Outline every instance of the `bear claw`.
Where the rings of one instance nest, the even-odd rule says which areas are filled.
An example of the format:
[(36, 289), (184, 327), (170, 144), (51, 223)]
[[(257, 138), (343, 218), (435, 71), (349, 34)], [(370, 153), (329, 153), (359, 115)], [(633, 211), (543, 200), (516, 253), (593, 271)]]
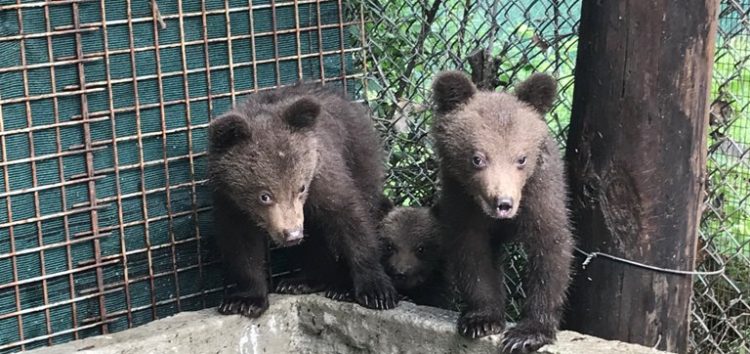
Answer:
[(231, 315), (238, 314), (252, 318), (258, 318), (268, 307), (268, 299), (264, 297), (244, 296), (238, 295), (225, 297), (218, 309), (219, 313), (226, 315)]
[(554, 338), (546, 333), (541, 324), (529, 323), (521, 323), (515, 327), (508, 329), (504, 334), (504, 338), (502, 342), (503, 348), (503, 352), (509, 354), (528, 353), (535, 352), (545, 345), (550, 344), (554, 342)]
[(490, 335), (502, 333), (505, 325), (504, 316), (500, 315), (479, 313), (471, 313), (471, 312), (462, 315), (459, 319), (458, 324), (458, 331), (462, 336), (474, 339)]
[(305, 279), (300, 279), (295, 278), (291, 279), (285, 279), (280, 281), (275, 287), (275, 292), (281, 294), (291, 294), (295, 295), (304, 294), (308, 294), (317, 292), (321, 291), (325, 288), (320, 285), (316, 285), (312, 284)]
[(393, 286), (387, 283), (383, 284), (374, 283), (363, 286), (360, 286), (356, 291), (355, 298), (356, 302), (363, 306), (371, 309), (384, 310), (396, 307), (398, 300), (398, 295)]
[(331, 287), (326, 290), (325, 295), (326, 297), (336, 301), (340, 301), (353, 302), (354, 298), (352, 294), (352, 290), (350, 288), (338, 287)]

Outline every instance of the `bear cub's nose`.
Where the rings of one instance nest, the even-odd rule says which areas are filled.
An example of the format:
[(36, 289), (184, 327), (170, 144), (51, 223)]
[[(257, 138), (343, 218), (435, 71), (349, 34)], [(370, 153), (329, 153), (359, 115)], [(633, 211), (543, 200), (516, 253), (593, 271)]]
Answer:
[(292, 229), (284, 230), (283, 233), (286, 242), (295, 242), (301, 240), (303, 237), (303, 229), (301, 228), (295, 228), (297, 229)]
[(404, 281), (407, 279), (407, 275), (404, 273), (401, 272), (394, 274), (393, 277), (396, 281)]
[(499, 197), (495, 198), (495, 206), (498, 211), (503, 212), (507, 212), (511, 210), (513, 206), (513, 199), (509, 197)]

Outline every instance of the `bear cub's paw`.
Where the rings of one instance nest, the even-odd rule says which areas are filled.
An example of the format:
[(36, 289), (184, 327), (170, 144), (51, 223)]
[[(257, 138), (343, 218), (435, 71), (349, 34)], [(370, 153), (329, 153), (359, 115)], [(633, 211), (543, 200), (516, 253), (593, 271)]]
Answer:
[(378, 310), (383, 310), (395, 308), (398, 302), (399, 295), (392, 284), (389, 278), (384, 274), (381, 276), (371, 277), (365, 277), (355, 280), (354, 298), (356, 302), (365, 307)]
[(280, 280), (278, 284), (277, 283), (273, 291), (280, 294), (290, 294), (294, 295), (307, 294), (319, 292), (326, 288), (321, 284), (316, 284), (308, 279), (302, 278), (291, 278), (287, 279)]
[(332, 285), (325, 289), (325, 297), (329, 298), (336, 301), (354, 302), (354, 297), (352, 288), (350, 286), (338, 285)]
[(268, 309), (269, 305), (267, 296), (251, 296), (241, 293), (225, 296), (218, 310), (220, 314), (227, 315), (239, 314), (251, 318), (256, 318), (263, 314)]
[(474, 339), (490, 335), (501, 333), (505, 327), (505, 316), (501, 313), (503, 312), (483, 310), (476, 311), (469, 311), (465, 313), (462, 313), (458, 321), (458, 333), (465, 337)]
[(535, 352), (543, 346), (554, 342), (555, 338), (554, 331), (540, 323), (536, 322), (526, 322), (522, 321), (516, 326), (507, 330), (504, 334), (504, 338), (502, 342), (503, 346), (503, 352), (509, 354), (528, 353)]

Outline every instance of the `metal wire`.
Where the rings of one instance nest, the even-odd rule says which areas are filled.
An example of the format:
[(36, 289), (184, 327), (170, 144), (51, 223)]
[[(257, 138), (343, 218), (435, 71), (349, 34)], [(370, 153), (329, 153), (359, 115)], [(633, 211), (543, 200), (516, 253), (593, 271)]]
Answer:
[(725, 266), (722, 264), (720, 269), (715, 271), (691, 271), (667, 268), (659, 267), (639, 262), (634, 261), (624, 258), (601, 252), (588, 252), (584, 251), (578, 247), (574, 247), (574, 250), (587, 258), (581, 263), (581, 267), (584, 269), (589, 266), (592, 260), (598, 257), (602, 257), (614, 261), (649, 270), (660, 273), (676, 275), (689, 275), (712, 276), (724, 274)]

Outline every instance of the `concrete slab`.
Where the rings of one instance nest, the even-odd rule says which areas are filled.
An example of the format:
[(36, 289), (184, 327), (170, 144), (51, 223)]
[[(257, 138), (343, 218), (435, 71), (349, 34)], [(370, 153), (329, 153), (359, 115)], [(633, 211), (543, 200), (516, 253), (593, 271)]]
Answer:
[[(411, 354), (424, 353), (437, 354), (500, 353), (501, 335), (475, 340), (468, 340), (456, 334), (455, 327), (457, 313), (403, 302), (394, 310), (382, 311), (369, 310), (352, 303), (336, 302), (318, 295), (293, 296), (271, 295), (271, 308), (261, 318), (252, 320), (238, 316), (221, 316), (213, 309), (183, 313), (122, 332), (85, 339), (29, 352), (36, 354), (65, 353), (103, 354), (168, 353), (239, 353), (243, 354), (328, 353), (352, 354), (357, 353), (400, 353)], [(557, 354), (630, 354), (663, 353), (643, 346), (601, 339), (568, 331), (558, 333), (558, 343), (541, 348), (540, 353)]]

